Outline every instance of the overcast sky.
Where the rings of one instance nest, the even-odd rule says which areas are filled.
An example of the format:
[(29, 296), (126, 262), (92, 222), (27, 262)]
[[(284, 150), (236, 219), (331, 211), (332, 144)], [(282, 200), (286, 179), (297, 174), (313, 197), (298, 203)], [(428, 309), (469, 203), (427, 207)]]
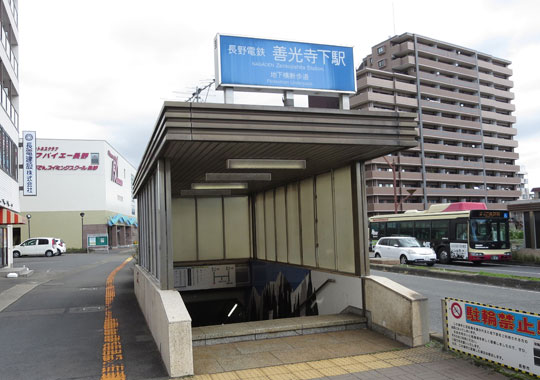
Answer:
[[(540, 55), (540, 1), (474, 0), (445, 2), (429, 0), (327, 1), (263, 1), (101, 0), (19, 0), (20, 130), (36, 130), (39, 138), (82, 138), (106, 140), (134, 165), (138, 166), (164, 100), (186, 100), (197, 86), (202, 86), (214, 78), (213, 40), (217, 32), (274, 39), (296, 40), (316, 43), (354, 46), (356, 67), (374, 45), (395, 34), (411, 32), (470, 48), (512, 61), (514, 87), (520, 160), (527, 170), (531, 187), (540, 187), (540, 112), (540, 70), (538, 66)], [(280, 96), (265, 97), (235, 93), (235, 102), (280, 104)], [(210, 92), (207, 101), (222, 102), (222, 93)]]

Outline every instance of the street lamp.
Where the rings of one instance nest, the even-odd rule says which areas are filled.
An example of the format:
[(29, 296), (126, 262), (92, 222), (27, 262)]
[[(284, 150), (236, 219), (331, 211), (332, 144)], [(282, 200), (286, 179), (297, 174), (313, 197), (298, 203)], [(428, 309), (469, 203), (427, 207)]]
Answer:
[(84, 219), (85, 213), (83, 212), (80, 213), (81, 219), (81, 240), (82, 244), (81, 249), (84, 249)]
[(26, 217), (28, 221), (28, 238), (30, 238), (30, 224), (31, 214), (26, 214)]

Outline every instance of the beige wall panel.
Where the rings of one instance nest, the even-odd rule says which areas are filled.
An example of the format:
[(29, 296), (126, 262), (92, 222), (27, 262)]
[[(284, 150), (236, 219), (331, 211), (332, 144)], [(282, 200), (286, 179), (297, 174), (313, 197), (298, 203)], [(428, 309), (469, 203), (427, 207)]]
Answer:
[(298, 183), (288, 184), (286, 194), (287, 208), (287, 212), (288, 252), (288, 261), (292, 264), (301, 264), (300, 227), (300, 221), (298, 203)]
[(346, 167), (334, 171), (334, 187), (335, 197), (334, 201), (335, 211), (336, 245), (338, 260), (338, 270), (344, 272), (354, 273), (355, 269), (354, 256), (353, 218), (352, 209), (352, 198), (351, 177), (350, 168)]
[(244, 258), (250, 258), (250, 231), (249, 208), (248, 196), (243, 197), (224, 197), (224, 204), (225, 236), (225, 255), (227, 259)]
[(275, 219), (276, 227), (276, 247), (277, 261), (284, 263), (288, 263), (287, 242), (287, 224), (286, 213), (285, 190), (284, 186), (275, 189), (275, 209), (276, 221)]
[(318, 249), (318, 263), (320, 268), (335, 270), (334, 231), (334, 218), (333, 211), (332, 188), (331, 173), (326, 173), (316, 177), (316, 192), (317, 196), (316, 200), (317, 212), (317, 227)]
[(276, 261), (275, 233), (275, 225), (274, 202), (274, 194), (273, 189), (269, 191), (265, 192), (265, 232), (266, 254), (266, 260)]
[(313, 177), (300, 182), (301, 221), (302, 229), (302, 233), (303, 261), (303, 265), (317, 267), (315, 243), (315, 224), (314, 203), (313, 188), (314, 182)]
[(197, 260), (197, 251), (196, 216), (195, 199), (193, 198), (172, 198), (172, 226), (173, 248), (173, 261), (193, 261)]
[(222, 198), (197, 198), (197, 210), (198, 218), (197, 222), (198, 228), (198, 236), (199, 260), (206, 260), (223, 259), (224, 255), (223, 248), (223, 226), (222, 203)]
[(255, 197), (255, 204), (256, 242), (256, 257), (259, 259), (266, 260), (265, 235), (265, 226), (264, 197), (264, 193), (258, 193)]

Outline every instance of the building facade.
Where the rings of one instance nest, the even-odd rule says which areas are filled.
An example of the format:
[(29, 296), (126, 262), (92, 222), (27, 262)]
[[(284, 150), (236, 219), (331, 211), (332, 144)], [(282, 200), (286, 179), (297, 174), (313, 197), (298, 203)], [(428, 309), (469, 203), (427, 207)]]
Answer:
[(407, 33), (391, 38), (374, 46), (357, 71), (357, 93), (351, 100), (351, 109), (418, 112), (418, 147), (373, 160), (366, 164), (369, 215), (414, 209), (423, 210), (433, 203), (468, 202), (485, 202), (490, 209), (505, 208), (502, 204), (520, 197), (517, 158), (517, 145), (513, 99), (510, 62), (475, 50), (413, 34)]
[(0, 255), (0, 267), (13, 265), (11, 252), (13, 244), (12, 234), (13, 226), (24, 221), (16, 214), (20, 211), (18, 173), (18, 159), (19, 111), (18, 46), (18, 0), (1, 0), (0, 5), (0, 144)]
[(37, 196), (23, 196), (21, 191), (21, 212), (28, 220), (28, 224), (14, 229), (14, 244), (32, 237), (42, 236), (62, 238), (66, 243), (68, 248), (87, 248), (88, 237), (94, 235), (108, 235), (108, 245), (112, 247), (130, 245), (137, 239), (137, 207), (132, 195), (132, 184), (137, 169), (125, 159), (106, 141), (88, 140), (38, 139), (36, 144)]

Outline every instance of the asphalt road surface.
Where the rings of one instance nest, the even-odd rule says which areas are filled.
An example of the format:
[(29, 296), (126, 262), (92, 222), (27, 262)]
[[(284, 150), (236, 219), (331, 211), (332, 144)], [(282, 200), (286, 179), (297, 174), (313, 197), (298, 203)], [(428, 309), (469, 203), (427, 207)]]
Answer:
[[(129, 252), (112, 252), (110, 253), (73, 254), (50, 258), (34, 257), (15, 259), (16, 267), (25, 264), (36, 271), (34, 275), (26, 279), (1, 279), (0, 291), (7, 289), (14, 290), (13, 286), (33, 283), (37, 286), (0, 312), (0, 376), (1, 380), (56, 379), (100, 379), (105, 371), (120, 371), (129, 379), (168, 379), (158, 351), (138, 306), (133, 290), (132, 260), (116, 272), (109, 286), (113, 291), (106, 301), (106, 280), (130, 256)], [(106, 337), (119, 338), (120, 345), (113, 348), (105, 342), (117, 340)], [(108, 319), (114, 323), (103, 324)]]
[(431, 332), (443, 333), (442, 322), (441, 299), (445, 297), (450, 297), (469, 301), (473, 301), (497, 306), (521, 310), (531, 312), (540, 313), (540, 292), (477, 284), (453, 280), (438, 279), (436, 278), (402, 274), (371, 270), (371, 274), (374, 275), (388, 278), (427, 297), (428, 297), (428, 304), (430, 327)]
[(517, 265), (486, 263), (479, 265), (475, 265), (469, 262), (456, 262), (449, 265), (440, 264), (436, 264), (434, 268), (441, 268), (459, 270), (463, 270), (475, 272), (480, 272), (478, 271), (511, 275), (529, 277), (540, 277), (540, 266)]

